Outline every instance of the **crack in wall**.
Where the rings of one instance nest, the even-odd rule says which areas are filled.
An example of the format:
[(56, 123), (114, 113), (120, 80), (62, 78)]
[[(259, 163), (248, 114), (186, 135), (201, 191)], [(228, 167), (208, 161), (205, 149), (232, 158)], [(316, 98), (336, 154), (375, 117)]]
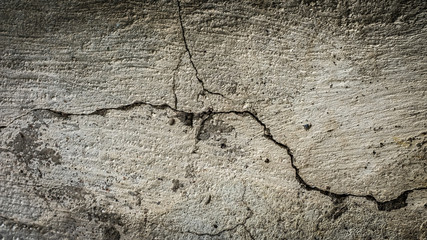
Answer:
[(195, 72), (195, 76), (202, 88), (202, 93), (199, 93), (199, 95), (204, 95), (204, 93), (207, 93), (213, 95), (217, 95), (222, 97), (224, 98), (226, 97), (222, 94), (217, 92), (214, 92), (206, 88), (205, 89), (205, 84), (199, 76), (199, 74), (194, 62), (193, 59), (192, 55), (188, 46), (188, 45), (185, 34), (185, 29), (183, 23), (182, 17), (182, 13), (181, 4), (179, 0), (177, 0), (178, 11), (179, 19), (180, 26), (185, 49), (188, 54), (190, 63)]
[(253, 236), (249, 230), (248, 230), (246, 225), (243, 225), (244, 230), (248, 233), (249, 237), (253, 240), (255, 240), (254, 236)]
[(185, 53), (183, 52), (179, 54), (178, 58), (178, 62), (176, 66), (173, 70), (172, 88), (172, 90), (174, 98), (174, 108), (177, 109), (178, 107), (178, 100), (176, 92), (176, 83), (177, 73), (181, 65), (182, 59), (182, 55)]
[[(379, 210), (382, 211), (389, 211), (407, 206), (406, 200), (409, 194), (410, 193), (416, 190), (422, 190), (427, 189), (427, 187), (422, 187), (404, 191), (397, 198), (387, 201), (382, 202), (377, 200), (373, 195), (361, 195), (341, 193), (336, 193), (313, 186), (309, 185), (301, 176), (298, 169), (295, 164), (295, 159), (291, 150), (287, 145), (279, 142), (271, 135), (269, 128), (254, 114), (252, 112), (246, 111), (210, 112), (211, 111), (200, 114), (201, 116), (208, 115), (202, 122), (200, 125), (196, 135), (196, 145), (199, 140), (199, 135), (205, 122), (211, 118), (216, 114), (228, 114), (233, 113), (237, 115), (249, 115), (259, 123), (264, 129), (264, 136), (275, 144), (284, 149), (285, 149), (291, 160), (291, 165), (295, 172), (297, 180), (303, 188), (309, 191), (316, 191), (332, 198), (335, 202), (339, 202), (348, 197), (361, 197), (376, 203)], [(198, 80), (202, 87), (204, 92), (224, 97), (221, 93), (212, 92), (205, 88), (204, 83), (198, 74), (198, 71), (194, 63), (185, 35), (185, 29), (183, 24), (181, 2), (177, 0), (179, 20), (183, 40), (186, 51), (188, 54), (190, 62), (195, 72), (196, 79)]]
[(208, 116), (204, 118), (201, 123), (196, 135), (196, 141), (200, 140), (199, 136), (203, 128), (205, 123), (215, 115), (222, 114), (235, 114), (239, 116), (249, 116), (262, 126), (264, 131), (264, 136), (278, 146), (285, 150), (290, 158), (291, 165), (295, 172), (295, 177), (301, 186), (303, 188), (308, 191), (315, 191), (319, 192), (324, 195), (329, 196), (336, 203), (342, 202), (345, 198), (350, 197), (364, 198), (368, 200), (376, 203), (378, 210), (383, 211), (389, 211), (402, 208), (408, 205), (406, 202), (408, 195), (414, 191), (419, 190), (427, 190), (427, 187), (420, 187), (404, 191), (397, 198), (387, 201), (382, 202), (377, 200), (374, 196), (370, 195), (361, 195), (345, 193), (335, 193), (331, 191), (322, 189), (315, 186), (309, 185), (301, 176), (299, 172), (299, 168), (295, 164), (295, 158), (291, 150), (287, 145), (276, 140), (270, 132), (270, 129), (253, 113), (249, 111), (226, 111), (224, 112), (207, 112)]
[[(346, 193), (335, 193), (331, 191), (322, 189), (308, 184), (301, 176), (299, 172), (299, 168), (295, 166), (295, 158), (291, 150), (287, 145), (276, 140), (270, 132), (270, 129), (253, 113), (249, 111), (237, 111), (233, 110), (229, 111), (220, 111), (214, 112), (210, 110), (201, 112), (200, 113), (188, 112), (177, 109), (167, 104), (153, 104), (141, 101), (137, 101), (130, 104), (122, 105), (117, 107), (101, 108), (88, 113), (69, 113), (51, 109), (43, 108), (34, 109), (19, 117), (20, 118), (34, 111), (48, 111), (60, 117), (67, 118), (71, 116), (85, 116), (96, 115), (105, 116), (107, 112), (113, 110), (126, 111), (144, 105), (160, 110), (169, 109), (179, 114), (178, 117), (182, 117), (185, 125), (192, 127), (194, 119), (202, 119), (195, 135), (197, 145), (200, 134), (203, 129), (205, 123), (215, 115), (228, 114), (233, 114), (244, 117), (248, 116), (255, 120), (259, 125), (263, 127), (264, 132), (263, 136), (278, 146), (285, 150), (290, 158), (291, 165), (295, 172), (295, 177), (301, 187), (308, 191), (316, 191), (331, 198), (336, 203), (342, 202), (345, 198), (350, 197), (364, 198), (377, 204), (378, 211), (389, 211), (402, 208), (407, 206), (406, 200), (409, 194), (418, 190), (427, 190), (427, 187), (420, 187), (404, 191), (397, 198), (387, 201), (382, 202), (377, 200), (373, 195), (361, 195)], [(4, 128), (8, 126), (0, 126)]]
[[(208, 120), (219, 114), (234, 114), (255, 119), (257, 123), (263, 127), (264, 132), (263, 136), (286, 151), (290, 159), (291, 166), (295, 172), (295, 177), (301, 187), (308, 191), (318, 192), (329, 197), (335, 202), (341, 202), (348, 197), (366, 198), (369, 201), (375, 202), (379, 211), (390, 211), (403, 208), (408, 205), (406, 202), (409, 194), (417, 190), (426, 190), (427, 187), (420, 187), (404, 191), (396, 198), (388, 201), (380, 202), (372, 195), (358, 195), (342, 193), (336, 193), (319, 188), (313, 185), (308, 184), (301, 175), (300, 170), (295, 164), (295, 158), (292, 151), (287, 145), (276, 140), (270, 132), (269, 128), (252, 112), (245, 111), (214, 112), (210, 111), (197, 113), (192, 110), (186, 112), (178, 109), (178, 98), (176, 93), (177, 87), (177, 80), (175, 72), (172, 81), (172, 89), (174, 101), (172, 105), (162, 104), (152, 104), (140, 101), (117, 107), (100, 108), (88, 113), (69, 113), (47, 108), (39, 108), (31, 110), (30, 112), (37, 111), (48, 111), (60, 117), (67, 118), (71, 116), (84, 116), (97, 115), (105, 117), (107, 112), (116, 110), (119, 111), (127, 111), (145, 105), (153, 108), (162, 110), (167, 109), (181, 114), (192, 125), (194, 119), (202, 119), (201, 123), (197, 125), (198, 129), (195, 138), (197, 144), (200, 134)], [(186, 52), (182, 51), (178, 60), (175, 70), (179, 72), (183, 54), (188, 53), (190, 63), (195, 73), (195, 76), (202, 88), (202, 93), (217, 95), (224, 97), (221, 93), (213, 92), (205, 88), (205, 83), (203, 79), (208, 80), (203, 77), (201, 78), (196, 67), (197, 59), (197, 52), (195, 62), (187, 43), (183, 21), (180, 1), (177, 0), (179, 17), (179, 22), (181, 29), (182, 36)], [(234, 231), (241, 227), (247, 232), (251, 239), (255, 239), (249, 230), (246, 224), (253, 215), (253, 211), (248, 207), (245, 215), (243, 215), (244, 219), (239, 221), (230, 227), (213, 234), (205, 233), (187, 232), (200, 236), (219, 236), (228, 231)], [(0, 130), (8, 127), (11, 123), (0, 127)], [(202, 68), (200, 73), (204, 74)]]
[(364, 198), (377, 204), (378, 211), (389, 211), (402, 208), (407, 206), (406, 200), (409, 194), (418, 190), (427, 190), (427, 187), (420, 187), (404, 191), (397, 197), (391, 200), (382, 202), (377, 200), (373, 195), (361, 195), (346, 193), (336, 193), (313, 186), (307, 183), (301, 176), (299, 172), (299, 168), (295, 165), (295, 158), (291, 150), (287, 145), (276, 140), (270, 132), (270, 129), (253, 113), (249, 111), (238, 111), (234, 110), (228, 111), (215, 111), (210, 110), (197, 113), (195, 112), (187, 112), (173, 107), (167, 104), (153, 104), (141, 101), (137, 101), (132, 103), (115, 107), (101, 108), (88, 113), (69, 113), (46, 108), (36, 108), (16, 118), (6, 126), (0, 126), (0, 129), (8, 127), (14, 121), (27, 115), (35, 111), (47, 111), (52, 113), (59, 117), (66, 118), (73, 116), (87, 116), (94, 115), (105, 116), (107, 112), (112, 110), (125, 111), (144, 105), (160, 110), (169, 109), (177, 113), (177, 117), (181, 119), (186, 126), (193, 127), (193, 121), (196, 119), (202, 119), (202, 120), (195, 134), (196, 144), (200, 139), (200, 134), (206, 122), (216, 115), (233, 114), (244, 117), (249, 117), (255, 120), (259, 125), (263, 127), (264, 134), (263, 136), (278, 146), (285, 150), (290, 158), (291, 167), (294, 169), (296, 179), (302, 188), (308, 191), (315, 191), (331, 198), (335, 203), (339, 203), (348, 197)]
[(147, 102), (141, 101), (136, 101), (129, 104), (121, 105), (116, 107), (100, 108), (88, 113), (77, 113), (65, 112), (57, 110), (46, 108), (37, 108), (33, 109), (22, 115), (21, 115), (14, 119), (8, 124), (4, 126), (0, 126), (0, 129), (5, 128), (11, 125), (15, 121), (30, 114), (30, 113), (38, 111), (45, 111), (50, 112), (54, 114), (59, 117), (66, 118), (73, 116), (86, 116), (97, 115), (105, 117), (107, 112), (112, 110), (121, 111), (125, 111), (130, 110), (137, 107), (143, 106), (143, 105), (152, 107), (152, 108), (161, 110), (168, 109), (186, 115), (193, 115), (193, 113), (182, 111), (175, 108), (167, 104), (152, 104)]

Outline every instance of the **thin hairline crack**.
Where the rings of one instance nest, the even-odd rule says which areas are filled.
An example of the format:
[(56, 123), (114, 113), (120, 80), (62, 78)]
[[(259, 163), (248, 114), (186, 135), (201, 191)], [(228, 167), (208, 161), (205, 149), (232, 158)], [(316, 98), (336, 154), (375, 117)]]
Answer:
[(104, 117), (106, 116), (107, 112), (115, 110), (118, 111), (125, 111), (142, 106), (148, 106), (156, 109), (163, 110), (168, 109), (178, 114), (186, 116), (191, 120), (191, 124), (187, 124), (187, 126), (193, 127), (192, 121), (199, 119), (201, 120), (200, 124), (195, 134), (196, 145), (202, 131), (207, 121), (211, 119), (216, 115), (221, 115), (234, 114), (243, 117), (249, 117), (256, 121), (263, 129), (263, 136), (281, 148), (285, 150), (290, 159), (291, 166), (294, 170), (296, 179), (302, 188), (308, 191), (315, 191), (331, 198), (331, 200), (337, 203), (341, 202), (348, 197), (364, 198), (377, 204), (378, 211), (389, 211), (402, 208), (407, 206), (406, 200), (409, 194), (418, 190), (427, 190), (427, 187), (420, 187), (404, 191), (397, 197), (391, 200), (382, 202), (377, 200), (373, 195), (361, 195), (346, 193), (335, 193), (329, 190), (325, 190), (309, 184), (301, 177), (299, 168), (295, 164), (295, 158), (291, 149), (287, 145), (276, 140), (265, 123), (260, 120), (256, 115), (250, 111), (238, 111), (234, 110), (228, 111), (214, 111), (192, 112), (180, 110), (167, 104), (154, 104), (142, 101), (137, 101), (132, 103), (115, 107), (101, 108), (88, 113), (72, 113), (46, 108), (39, 108), (33, 109), (11, 121), (7, 126), (0, 126), (0, 129), (5, 128), (12, 124), (16, 120), (36, 111), (47, 111), (53, 113), (58, 117), (65, 118), (72, 116), (85, 116), (98, 115)]
[(226, 98), (223, 94), (216, 92), (210, 90), (205, 87), (205, 84), (203, 80), (199, 77), (199, 73), (197, 69), (193, 60), (193, 57), (189, 48), (186, 37), (185, 33), (185, 29), (183, 24), (181, 4), (179, 0), (177, 0), (178, 12), (180, 28), (181, 28), (181, 33), (185, 49), (188, 55), (190, 63), (195, 72), (195, 76), (202, 88), (202, 93), (199, 93), (199, 95), (203, 95), (204, 93), (208, 93), (208, 94), (220, 96), (224, 98)]
[(178, 107), (178, 98), (176, 92), (176, 83), (177, 73), (181, 65), (182, 59), (182, 55), (186, 52), (181, 52), (178, 57), (178, 62), (176, 66), (173, 70), (172, 88), (172, 92), (174, 97), (174, 108), (177, 109)]

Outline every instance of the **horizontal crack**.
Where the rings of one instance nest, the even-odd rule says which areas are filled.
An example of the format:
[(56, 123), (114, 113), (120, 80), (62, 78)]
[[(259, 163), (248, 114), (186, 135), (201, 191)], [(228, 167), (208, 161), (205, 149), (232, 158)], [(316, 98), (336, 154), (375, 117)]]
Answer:
[(345, 198), (350, 197), (364, 198), (377, 204), (378, 211), (389, 211), (402, 208), (407, 206), (406, 200), (409, 194), (418, 190), (427, 190), (427, 187), (420, 187), (404, 191), (397, 197), (391, 200), (382, 202), (377, 200), (373, 195), (361, 195), (345, 193), (335, 193), (331, 191), (322, 189), (308, 184), (301, 176), (298, 168), (295, 164), (295, 158), (291, 150), (287, 145), (276, 140), (270, 132), (270, 129), (253, 113), (249, 111), (237, 111), (233, 110), (229, 111), (217, 111), (215, 112), (210, 110), (197, 113), (193, 112), (187, 112), (173, 107), (167, 104), (153, 104), (141, 101), (137, 101), (132, 103), (115, 107), (101, 108), (88, 113), (69, 113), (46, 108), (36, 108), (17, 118), (16, 118), (6, 126), (0, 126), (0, 129), (5, 128), (11, 124), (16, 120), (35, 111), (48, 111), (57, 115), (57, 116), (66, 118), (70, 116), (85, 116), (96, 115), (105, 116), (107, 112), (113, 110), (126, 111), (143, 105), (158, 109), (169, 109), (177, 113), (177, 117), (187, 126), (193, 127), (193, 121), (196, 119), (202, 119), (198, 129), (195, 134), (196, 142), (200, 139), (200, 135), (206, 122), (214, 116), (224, 114), (233, 114), (244, 117), (248, 116), (255, 120), (259, 125), (263, 127), (264, 134), (263, 136), (278, 146), (285, 150), (290, 158), (291, 165), (295, 172), (295, 177), (301, 187), (309, 191), (316, 191), (324, 195), (331, 197), (333, 201), (337, 203), (342, 202)]
[(17, 117), (4, 126), (0, 126), (0, 129), (5, 128), (12, 124), (15, 121), (33, 112), (40, 111), (45, 111), (50, 112), (60, 117), (66, 118), (72, 116), (89, 116), (94, 115), (105, 116), (107, 112), (112, 110), (123, 111), (130, 110), (137, 107), (145, 105), (157, 109), (169, 109), (182, 115), (194, 115), (193, 113), (189, 112), (182, 111), (167, 104), (154, 104), (146, 102), (140, 101), (136, 101), (129, 104), (121, 105), (117, 107), (100, 108), (88, 113), (74, 113), (57, 110), (46, 108), (38, 108), (32, 109), (26, 113)]
[(184, 112), (182, 111), (176, 110), (176, 109), (167, 104), (153, 104), (141, 101), (137, 101), (132, 103), (116, 107), (100, 108), (88, 113), (70, 113), (44, 108), (38, 108), (31, 110), (34, 111), (47, 111), (60, 115), (61, 117), (78, 116), (83, 116), (96, 115), (105, 116), (108, 111), (113, 110), (119, 110), (123, 111), (130, 110), (137, 107), (144, 105), (150, 106), (156, 109), (170, 109), (177, 112)]

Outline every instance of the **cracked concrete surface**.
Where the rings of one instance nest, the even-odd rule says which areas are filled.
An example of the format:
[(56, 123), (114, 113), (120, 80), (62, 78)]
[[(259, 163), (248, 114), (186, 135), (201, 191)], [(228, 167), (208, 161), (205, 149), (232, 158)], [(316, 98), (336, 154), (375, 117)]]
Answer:
[(250, 2), (230, 1), (84, 2), (14, 1), (4, 1), (0, 7), (1, 85), (0, 126), (0, 234), (2, 238), (47, 239), (386, 239), (425, 239), (427, 235), (427, 148), (426, 47), (426, 3), (422, 1), (381, 1), (364, 3), (343, 1), (264, 1)]

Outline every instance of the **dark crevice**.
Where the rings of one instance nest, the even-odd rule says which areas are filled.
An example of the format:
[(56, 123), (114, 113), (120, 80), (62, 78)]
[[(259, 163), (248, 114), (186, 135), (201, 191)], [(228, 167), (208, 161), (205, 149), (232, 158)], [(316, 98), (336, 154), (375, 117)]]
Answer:
[(176, 117), (185, 125), (191, 127), (193, 127), (194, 115), (193, 113), (181, 112), (177, 112)]
[(174, 76), (173, 81), (173, 85), (172, 87), (174, 99), (174, 108), (178, 108), (178, 99), (176, 93), (176, 80)]
[(334, 221), (341, 217), (344, 213), (348, 211), (348, 207), (346, 206), (338, 206), (334, 208), (330, 216), (329, 217), (329, 218), (334, 220)]
[(411, 190), (407, 190), (405, 191), (396, 198), (389, 201), (381, 202), (376, 201), (377, 205), (379, 210), (384, 211), (389, 211), (402, 208), (407, 206), (406, 200), (407, 200), (408, 195), (414, 191), (419, 190), (427, 190), (427, 187), (419, 187), (421, 188), (416, 188)]
[(427, 187), (422, 187), (409, 190), (402, 192), (397, 198), (387, 201), (382, 202), (377, 200), (374, 196), (370, 195), (361, 195), (342, 193), (335, 193), (331, 191), (322, 189), (315, 186), (310, 185), (301, 177), (299, 169), (295, 166), (295, 158), (291, 150), (287, 145), (282, 143), (278, 141), (271, 135), (270, 130), (256, 115), (249, 111), (227, 111), (225, 112), (213, 112), (205, 113), (205, 115), (208, 114), (208, 116), (204, 118), (196, 134), (196, 139), (200, 139), (199, 136), (203, 128), (205, 123), (215, 115), (222, 114), (235, 114), (241, 116), (249, 116), (262, 126), (264, 130), (264, 137), (268, 139), (278, 146), (285, 150), (290, 158), (291, 165), (295, 172), (295, 178), (299, 183), (302, 188), (308, 191), (315, 191), (319, 192), (324, 195), (328, 196), (336, 203), (340, 203), (348, 197), (353, 197), (364, 198), (368, 200), (376, 203), (378, 210), (383, 211), (389, 211), (402, 208), (407, 206), (406, 200), (409, 194), (410, 193), (416, 190), (427, 190)]
[(216, 92), (214, 92), (205, 88), (205, 84), (199, 76), (198, 70), (197, 69), (194, 63), (193, 58), (186, 39), (185, 30), (183, 23), (182, 16), (181, 6), (181, 2), (178, 0), (177, 1), (178, 9), (179, 21), (183, 40), (185, 49), (188, 54), (190, 63), (195, 72), (195, 76), (202, 88), (202, 93), (198, 94), (200, 95), (204, 95), (206, 93), (213, 95), (217, 95), (225, 98), (223, 94)]
[(177, 109), (178, 107), (178, 100), (176, 92), (176, 83), (177, 73), (181, 65), (182, 59), (182, 54), (185, 52), (182, 52), (179, 56), (177, 65), (173, 71), (172, 89), (174, 100), (174, 108)]
[(251, 233), (247, 228), (246, 225), (243, 225), (244, 229), (248, 234), (251, 239), (254, 240), (256, 239), (254, 237)]
[(61, 118), (68, 118), (71, 116), (90, 116), (97, 115), (105, 117), (108, 112), (113, 110), (118, 111), (125, 111), (133, 109), (137, 107), (144, 106), (149, 106), (155, 109), (163, 110), (168, 109), (176, 113), (177, 118), (183, 121), (184, 125), (189, 126), (193, 126), (194, 113), (190, 112), (186, 112), (173, 107), (167, 104), (154, 104), (142, 101), (136, 101), (129, 104), (122, 105), (115, 107), (102, 108), (94, 110), (94, 111), (86, 113), (76, 113), (66, 112), (58, 110), (46, 108), (35, 108), (20, 116), (15, 118), (11, 121), (5, 126), (1, 126), (0, 130), (1, 128), (6, 128), (12, 124), (17, 120), (28, 115), (33, 112), (42, 111), (49, 112), (55, 116)]
[(132, 103), (115, 107), (101, 108), (88, 113), (69, 113), (51, 109), (45, 108), (40, 108), (34, 109), (30, 112), (35, 111), (47, 111), (52, 113), (59, 117), (66, 118), (70, 117), (71, 116), (87, 116), (94, 115), (105, 116), (108, 112), (112, 110), (125, 111), (130, 110), (137, 107), (143, 106), (143, 105), (152, 107), (153, 108), (162, 110), (165, 109), (169, 109), (180, 114), (189, 115), (193, 115), (193, 113), (189, 112), (181, 111), (167, 104), (153, 104), (141, 101), (137, 101)]
[(197, 113), (183, 111), (166, 104), (153, 104), (141, 101), (137, 101), (132, 103), (116, 107), (103, 108), (87, 113), (70, 113), (44, 108), (40, 108), (34, 109), (27, 113), (28, 114), (35, 111), (47, 111), (53, 113), (58, 117), (65, 118), (72, 116), (85, 116), (96, 115), (105, 116), (107, 112), (113, 110), (126, 111), (141, 106), (149, 106), (156, 109), (169, 109), (176, 113), (176, 117), (186, 126), (193, 127), (194, 120), (201, 119), (200, 124), (195, 134), (196, 144), (200, 139), (200, 135), (207, 121), (216, 115), (227, 114), (233, 114), (244, 117), (249, 117), (256, 121), (259, 125), (263, 127), (264, 132), (263, 136), (278, 146), (285, 150), (290, 158), (291, 165), (295, 172), (295, 177), (302, 188), (308, 191), (315, 191), (327, 196), (329, 196), (334, 203), (340, 203), (348, 197), (364, 198), (377, 204), (378, 210), (383, 211), (389, 211), (402, 208), (407, 206), (406, 200), (409, 194), (417, 190), (427, 190), (427, 187), (420, 187), (404, 191), (396, 198), (391, 200), (382, 202), (377, 200), (373, 195), (360, 195), (344, 193), (336, 193), (313, 186), (309, 184), (301, 177), (299, 169), (295, 164), (295, 158), (291, 150), (287, 145), (276, 140), (270, 132), (270, 129), (253, 113), (249, 111), (219, 111), (215, 112), (210, 110)]

